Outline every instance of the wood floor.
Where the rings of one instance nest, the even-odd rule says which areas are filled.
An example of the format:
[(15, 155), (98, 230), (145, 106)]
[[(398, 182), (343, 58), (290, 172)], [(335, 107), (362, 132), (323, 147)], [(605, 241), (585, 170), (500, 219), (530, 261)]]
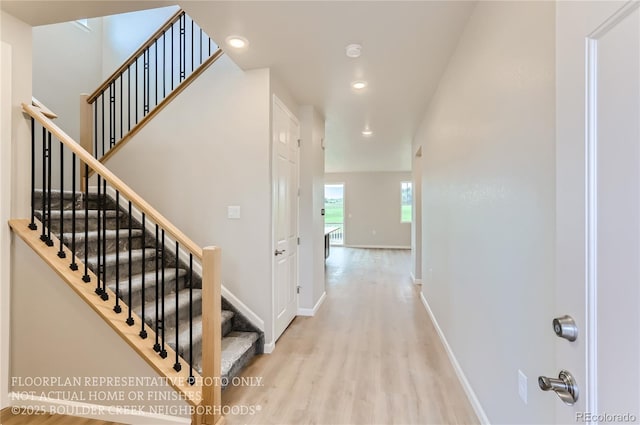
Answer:
[(11, 408), (4, 408), (0, 414), (0, 424), (3, 425), (120, 425), (116, 423), (75, 417), (63, 415), (41, 414), (24, 414), (20, 413), (16, 414), (11, 413)]
[(333, 248), (326, 265), (327, 279), (327, 299), (314, 318), (297, 318), (279, 340), (273, 353), (256, 357), (242, 375), (247, 378), (245, 384), (256, 384), (260, 380), (260, 385), (232, 386), (222, 393), (228, 424), (478, 424), (477, 419), (460, 385), (432, 324), (419, 298), (419, 289), (409, 279), (410, 261), (409, 251)]

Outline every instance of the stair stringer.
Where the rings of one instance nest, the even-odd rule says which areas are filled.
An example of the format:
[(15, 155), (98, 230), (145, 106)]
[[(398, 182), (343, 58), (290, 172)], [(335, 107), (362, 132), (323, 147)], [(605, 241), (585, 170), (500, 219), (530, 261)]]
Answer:
[[(244, 330), (258, 332), (261, 336), (258, 346), (258, 352), (262, 354), (264, 346), (264, 331), (265, 329), (264, 320), (262, 319), (227, 288), (225, 286), (223, 281), (221, 288), (223, 309), (228, 309), (240, 316), (239, 319), (247, 323)], [(142, 223), (142, 214), (140, 210), (132, 205), (131, 210), (131, 217), (139, 223)], [(189, 253), (181, 249), (178, 255), (178, 259), (185, 264), (189, 264)], [(167, 237), (168, 242), (165, 247), (168, 252), (175, 256), (175, 242), (169, 237)], [(202, 275), (202, 269), (201, 264), (194, 262), (193, 267), (194, 274), (200, 279)], [(116, 190), (109, 186), (106, 194), (115, 205)], [(145, 230), (152, 235), (155, 231), (155, 225), (149, 221), (145, 221)], [(122, 211), (128, 211), (128, 202), (121, 197), (119, 206)], [(98, 188), (90, 186), (90, 192), (96, 193)]]
[[(66, 258), (59, 258), (54, 250), (41, 242), (38, 232), (28, 229), (29, 219), (19, 219), (8, 222), (14, 233), (21, 237), (28, 246), (35, 251), (50, 268), (87, 304), (150, 366), (162, 377), (166, 378), (166, 383), (182, 395), (183, 399), (194, 408), (202, 403), (202, 378), (194, 369), (193, 373), (197, 383), (189, 386), (189, 368), (184, 368), (178, 373), (173, 368), (173, 362), (166, 360), (175, 358), (175, 353), (170, 347), (166, 346), (167, 359), (162, 358), (154, 351), (152, 345), (148, 342), (155, 340), (155, 334), (151, 328), (147, 328), (148, 337), (144, 339), (140, 338), (137, 327), (131, 327), (126, 324), (122, 314), (115, 313), (109, 304), (104, 303), (94, 292), (95, 284), (97, 278), (90, 269), (86, 271), (91, 279), (90, 283), (83, 282), (84, 264), (81, 259), (76, 257), (76, 262), (80, 268), (76, 271), (72, 271), (69, 267), (69, 259), (72, 254), (68, 248), (64, 247)], [(52, 232), (51, 237), (55, 246), (59, 246), (59, 240)], [(135, 323), (141, 323), (141, 317), (131, 313)], [(115, 299), (115, 294), (107, 288), (109, 299)], [(35, 219), (37, 225), (40, 230), (42, 223)], [(188, 364), (184, 359), (179, 358), (184, 364)]]

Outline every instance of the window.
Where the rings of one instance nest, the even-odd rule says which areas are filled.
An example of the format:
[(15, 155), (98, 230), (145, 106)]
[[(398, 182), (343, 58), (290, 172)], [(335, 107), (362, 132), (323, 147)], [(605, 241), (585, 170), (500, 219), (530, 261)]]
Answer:
[(412, 182), (401, 182), (401, 223), (412, 223)]

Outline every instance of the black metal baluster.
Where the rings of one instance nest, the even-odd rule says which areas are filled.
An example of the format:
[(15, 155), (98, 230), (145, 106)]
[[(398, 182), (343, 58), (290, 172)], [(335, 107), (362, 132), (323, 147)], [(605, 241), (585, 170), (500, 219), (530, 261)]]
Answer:
[(116, 127), (115, 118), (116, 110), (115, 99), (115, 95), (114, 88), (115, 82), (112, 82), (109, 86), (109, 145), (109, 149), (113, 148), (115, 144), (115, 131)]
[(97, 100), (93, 102), (94, 112), (94, 150), (93, 154), (95, 158), (98, 158), (98, 109), (98, 105)]
[(89, 168), (88, 164), (85, 164), (85, 174), (84, 172), (85, 180), (85, 184), (84, 201), (85, 205), (84, 238), (84, 274), (82, 279), (86, 283), (90, 282), (90, 277), (88, 273), (88, 240), (89, 218)]
[(155, 53), (154, 57), (155, 63), (155, 82), (154, 86), (155, 96), (155, 104), (157, 107), (158, 103), (158, 46), (157, 39), (154, 44), (155, 48)]
[(190, 253), (189, 258), (189, 377), (188, 382), (191, 386), (195, 384), (195, 378), (193, 374), (193, 255), (194, 254)]
[(46, 232), (46, 221), (47, 217), (46, 202), (46, 179), (47, 173), (46, 169), (47, 161), (46, 129), (43, 126), (42, 131), (42, 196), (41, 200), (42, 206), (42, 232), (40, 238), (40, 240), (46, 243), (47, 239)]
[(194, 23), (192, 19), (191, 22), (191, 63), (192, 69), (191, 67), (192, 73), (194, 70), (194, 47), (195, 49), (194, 40)]
[(101, 102), (102, 108), (101, 106), (102, 112), (102, 155), (106, 154), (105, 147), (105, 108), (104, 95), (104, 91), (101, 95)]
[(180, 53), (179, 57), (180, 63), (180, 82), (184, 81), (186, 74), (186, 28), (185, 15), (183, 14), (180, 18), (179, 22), (180, 24), (180, 33), (179, 48)]
[(121, 313), (122, 309), (119, 303), (120, 297), (120, 291), (119, 260), (120, 244), (119, 234), (120, 228), (120, 209), (119, 207), (120, 195), (118, 190), (116, 190), (116, 249), (115, 280), (116, 286), (115, 295), (116, 299), (115, 301), (114, 312)]
[(208, 43), (208, 54), (210, 57), (211, 53), (211, 38), (209, 38)]
[(201, 65), (203, 61), (202, 45), (203, 43), (203, 32), (202, 28), (200, 28), (199, 33), (200, 40), (199, 45), (199, 56), (200, 60), (199, 64)]
[(120, 83), (120, 96), (119, 100), (120, 110), (120, 139), (124, 138), (123, 137), (123, 125), (124, 121), (123, 112), (123, 80), (122, 75), (121, 73), (119, 77)]
[[(109, 298), (106, 285), (107, 277), (106, 256), (107, 246), (106, 242), (107, 212), (107, 181), (103, 177), (103, 202), (104, 206), (103, 221), (103, 235), (102, 239), (103, 247), (102, 251), (103, 259), (103, 266), (102, 291), (101, 298), (106, 302)], [(118, 251), (116, 249), (116, 254)], [(118, 258), (116, 255), (116, 259)]]
[(146, 339), (148, 335), (145, 329), (145, 306), (146, 302), (145, 291), (145, 275), (146, 267), (144, 267), (145, 262), (146, 240), (146, 217), (144, 213), (142, 213), (142, 232), (143, 230), (142, 239), (142, 248), (143, 252), (142, 263), (143, 264), (142, 271), (142, 275), (141, 296), (142, 300), (141, 307), (141, 325), (142, 327), (139, 335), (142, 339)]
[(128, 131), (132, 130), (131, 129), (131, 77), (131, 66), (130, 64), (127, 68), (128, 84), (128, 94), (127, 98), (128, 104)]
[(175, 316), (175, 363), (173, 367), (175, 371), (179, 372), (181, 369), (181, 365), (179, 361), (179, 309), (179, 296), (178, 298), (179, 290), (178, 286), (179, 280), (179, 260), (178, 262), (179, 254), (179, 243), (176, 241), (175, 245), (176, 249), (175, 254), (176, 258), (175, 273), (175, 308), (176, 306)]
[(174, 30), (175, 26), (175, 22), (171, 27), (171, 90), (175, 89), (174, 88), (174, 54), (175, 34)]
[[(52, 156), (51, 137), (51, 133), (47, 131), (47, 177), (48, 181), (47, 188), (48, 193), (47, 220), (47, 237), (46, 242), (47, 246), (53, 246), (53, 242), (51, 238), (52, 216), (52, 198), (51, 194), (52, 190)], [(60, 202), (63, 201), (61, 193), (61, 198)]]
[(145, 87), (144, 96), (144, 117), (148, 114), (150, 110), (150, 84), (151, 86), (150, 77), (150, 52), (147, 48), (144, 53), (144, 69), (145, 73), (144, 78)]
[(135, 124), (139, 123), (138, 122), (138, 108), (139, 110), (138, 103), (138, 60), (140, 59), (136, 59), (135, 64)]
[(64, 166), (64, 146), (62, 142), (59, 142), (60, 148), (60, 194), (61, 192), (59, 210), (60, 214), (60, 228), (59, 232), (60, 236), (59, 241), (59, 250), (57, 254), (59, 258), (65, 258), (66, 254), (63, 247), (64, 231)]
[(157, 223), (155, 226), (155, 249), (156, 253), (155, 264), (155, 283), (156, 281), (155, 290), (155, 341), (154, 350), (159, 353), (161, 349), (159, 342), (159, 331), (161, 327), (159, 311), (159, 257), (160, 253), (159, 246), (159, 229)]
[[(129, 255), (128, 262), (128, 299), (129, 313), (126, 322), (129, 326), (134, 326), (134, 321), (131, 310), (132, 304), (132, 238), (132, 203), (130, 200), (128, 203), (128, 251)], [(143, 255), (142, 262), (142, 273), (144, 277), (145, 262), (144, 255), (144, 244), (142, 250)], [(144, 305), (144, 298), (143, 303)]]
[[(101, 241), (102, 231), (101, 233), (102, 221), (101, 217), (102, 211), (102, 205), (103, 203), (101, 193), (102, 183), (102, 179), (100, 175), (97, 175), (97, 200), (98, 204), (97, 213), (97, 249), (96, 262), (97, 266), (95, 271), (96, 279), (97, 277), (95, 293), (101, 296), (102, 294), (101, 280), (102, 278), (102, 258), (101, 251), (102, 245)], [(88, 238), (88, 233), (89, 232), (85, 231), (85, 242)]]
[(31, 220), (28, 226), (30, 230), (37, 230), (37, 226), (35, 223), (35, 137), (35, 120), (32, 116), (31, 121)]
[(73, 200), (72, 209), (72, 236), (71, 249), (72, 261), (70, 265), (70, 269), (74, 271), (78, 271), (78, 266), (76, 262), (76, 169), (77, 165), (76, 154), (72, 152), (72, 196)]
[(166, 230), (162, 229), (162, 235), (161, 244), (162, 248), (161, 269), (161, 313), (162, 317), (161, 340), (162, 341), (160, 355), (163, 359), (167, 357), (167, 352), (165, 348), (165, 283), (165, 231)]

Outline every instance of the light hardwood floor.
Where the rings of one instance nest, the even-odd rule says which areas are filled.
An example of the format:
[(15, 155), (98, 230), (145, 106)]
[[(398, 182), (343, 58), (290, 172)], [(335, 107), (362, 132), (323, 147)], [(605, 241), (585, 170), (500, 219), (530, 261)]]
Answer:
[(409, 277), (410, 263), (409, 251), (333, 248), (326, 265), (327, 279), (327, 299), (314, 318), (296, 318), (277, 343), (274, 353), (256, 357), (241, 376), (262, 379), (263, 386), (232, 386), (223, 393), (223, 403), (228, 411), (226, 417), (228, 424), (478, 424), (477, 419), (460, 385), (432, 324), (419, 298), (419, 288), (412, 284)]
[(75, 417), (63, 415), (41, 414), (36, 415), (32, 414), (11, 414), (11, 408), (5, 408), (0, 413), (0, 424), (3, 425), (122, 425), (117, 423)]

